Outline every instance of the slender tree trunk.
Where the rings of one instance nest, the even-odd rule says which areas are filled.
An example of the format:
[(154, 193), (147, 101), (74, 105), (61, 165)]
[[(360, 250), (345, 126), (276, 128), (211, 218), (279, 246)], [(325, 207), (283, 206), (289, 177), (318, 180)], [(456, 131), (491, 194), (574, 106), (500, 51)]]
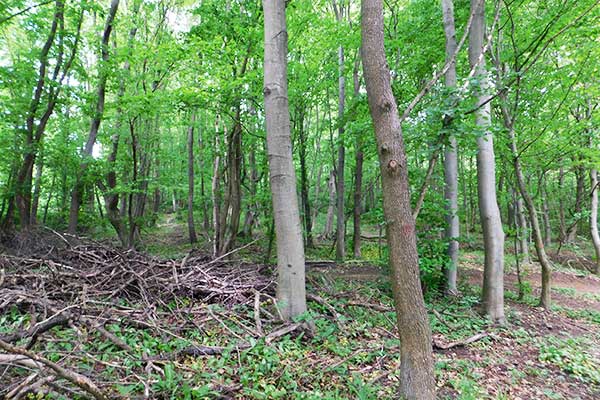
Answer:
[(493, 138), (490, 128), (491, 120), (491, 106), (489, 100), (489, 93), (490, 84), (485, 64), (485, 59), (482, 55), (485, 30), (485, 1), (479, 0), (471, 0), (471, 11), (473, 15), (473, 20), (469, 35), (469, 59), (471, 68), (475, 68), (476, 76), (479, 80), (480, 84), (476, 92), (477, 100), (479, 107), (476, 112), (476, 125), (485, 133), (477, 139), (478, 154), (477, 158), (478, 196), (480, 217), (483, 231), (485, 255), (484, 274), (482, 296), (483, 310), (493, 323), (503, 324), (505, 320), (504, 309), (504, 286), (503, 282), (504, 260), (504, 236), (496, 194), (496, 174)]
[(435, 382), (429, 321), (423, 299), (419, 274), (419, 266), (416, 242), (415, 224), (411, 211), (407, 163), (399, 116), (390, 81), (390, 73), (387, 65), (384, 46), (384, 24), (382, 0), (362, 0), (362, 16), (361, 27), (362, 33), (363, 67), (370, 111), (374, 125), (382, 178), (384, 215), (387, 223), (387, 235), (392, 275), (392, 285), (397, 316), (397, 322), (401, 344), (400, 383), (400, 397), (411, 400), (435, 400)]
[(268, 155), (277, 247), (278, 280), (277, 291), (278, 306), (284, 318), (290, 319), (306, 312), (304, 248), (296, 189), (296, 176), (292, 160), (290, 124), (287, 83), (287, 40), (285, 0), (263, 0), (264, 20), (264, 92)]
[(101, 45), (101, 60), (98, 65), (99, 69), (99, 78), (96, 95), (97, 99), (95, 113), (92, 118), (88, 136), (83, 155), (83, 160), (77, 173), (75, 186), (71, 195), (71, 201), (68, 230), (70, 234), (75, 234), (77, 229), (79, 213), (83, 192), (83, 185), (82, 178), (90, 161), (100, 126), (104, 112), (106, 86), (108, 78), (105, 65), (109, 59), (109, 50), (110, 36), (113, 29), (113, 25), (119, 4), (119, 0), (112, 0), (109, 12), (107, 15)]
[(195, 244), (197, 240), (196, 232), (195, 228), (193, 211), (194, 207), (194, 144), (194, 127), (196, 116), (194, 111), (192, 111), (191, 116), (190, 123), (187, 134), (188, 158), (188, 193), (187, 216), (188, 231), (190, 243)]
[(546, 184), (546, 180), (544, 177), (542, 184), (541, 192), (542, 198), (543, 215), (542, 213), (543, 220), (545, 233), (544, 236), (544, 243), (546, 247), (550, 246), (552, 243), (552, 232), (550, 218), (550, 213), (548, 196)]
[(32, 202), (31, 217), (31, 221), (32, 225), (37, 225), (37, 218), (39, 202), (41, 190), (41, 182), (44, 160), (43, 156), (41, 153), (38, 157), (36, 168), (36, 174), (34, 182), (34, 189)]
[(326, 222), (322, 236), (324, 238), (330, 238), (333, 231), (333, 224), (335, 205), (336, 198), (335, 175), (334, 171), (331, 171), (328, 183), (329, 201)]
[(345, 186), (344, 178), (345, 162), (344, 124), (345, 94), (344, 59), (344, 49), (342, 45), (338, 49), (339, 78), (338, 85), (339, 96), (338, 107), (338, 138), (339, 142), (338, 146), (337, 169), (337, 186), (336, 190), (337, 200), (336, 233), (336, 260), (344, 262), (345, 256), (345, 200), (344, 196)]
[(578, 166), (575, 168), (576, 182), (576, 199), (574, 207), (573, 218), (573, 222), (567, 227), (566, 238), (566, 243), (571, 243), (576, 240), (579, 221), (581, 220), (581, 214), (583, 209), (583, 205), (585, 194), (585, 175), (584, 170), (582, 166)]
[(310, 205), (308, 184), (307, 159), (306, 151), (307, 143), (307, 133), (304, 124), (305, 117), (304, 114), (304, 109), (302, 108), (299, 113), (297, 124), (299, 136), (300, 147), (299, 151), (301, 172), (301, 196), (304, 213), (304, 223), (306, 234), (306, 246), (310, 248), (314, 247), (312, 232), (311, 210)]
[(515, 207), (517, 218), (517, 225), (518, 249), (522, 257), (522, 264), (528, 264), (532, 261), (530, 260), (529, 243), (529, 238), (527, 221), (526, 221), (522, 196), (518, 193), (515, 193), (516, 199), (515, 203)]
[[(356, 259), (361, 258), (361, 225), (362, 203), (363, 162), (364, 158), (362, 139), (360, 133), (358, 133), (355, 143), (355, 166), (353, 210), (353, 255)], [(353, 77), (353, 95), (356, 102), (360, 95), (360, 79), (359, 75), (360, 59), (360, 48), (359, 50), (354, 64)]]
[(564, 175), (565, 177), (564, 167), (561, 165), (559, 172), (558, 186), (559, 194), (558, 192), (559, 208), (559, 230), (560, 228), (559, 236), (559, 240), (561, 244), (566, 243), (567, 234), (566, 225), (565, 210), (563, 194), (564, 190)]
[[(445, 147), (444, 154), (444, 178), (445, 184), (444, 197), (446, 201), (446, 222), (445, 237), (448, 242), (447, 252), (449, 259), (449, 264), (445, 269), (445, 292), (451, 295), (457, 294), (457, 274), (459, 251), (459, 244), (457, 239), (459, 235), (458, 200), (458, 161), (457, 142), (453, 130), (453, 123), (451, 115), (445, 115), (443, 124), (448, 133), (448, 143)], [(446, 41), (446, 62), (450, 61), (456, 51), (457, 46), (455, 29), (453, 0), (442, 0), (443, 23)], [(452, 62), (445, 76), (446, 87), (453, 91), (456, 86), (456, 64)]]
[[(537, 255), (542, 269), (542, 277), (541, 288), (540, 305), (546, 309), (549, 309), (551, 304), (551, 268), (549, 260), (545, 251), (542, 233), (539, 225), (539, 221), (534, 202), (526, 186), (525, 180), (521, 166), (512, 123), (508, 126), (511, 149), (513, 157), (513, 164), (515, 171), (520, 192), (527, 208)], [(508, 117), (506, 106), (503, 104), (503, 114)]]
[(211, 190), (212, 194), (213, 210), (213, 256), (218, 256), (221, 245), (220, 235), (221, 229), (221, 211), (220, 172), (219, 140), (218, 135), (218, 121), (215, 125), (215, 132), (216, 130), (214, 146), (215, 152), (213, 167), (213, 174)]
[(596, 258), (596, 262), (595, 273), (600, 275), (600, 237), (598, 227), (598, 195), (599, 187), (597, 170), (594, 167), (590, 172), (591, 192), (590, 215), (590, 228), (592, 240), (594, 246)]
[(314, 161), (317, 166), (318, 164), (315, 184), (314, 201), (314, 205), (312, 208), (311, 224), (312, 222), (311, 230), (314, 231), (315, 229), (317, 217), (320, 210), (321, 203), (320, 199), (321, 189), (321, 183), (322, 175), (324, 164), (320, 159), (321, 143), (321, 137), (319, 129), (319, 111), (317, 107), (315, 115), (316, 115), (316, 129), (318, 134), (316, 140), (316, 145)]
[[(355, 179), (353, 217), (353, 255), (355, 259), (361, 258), (361, 224), (362, 202), (362, 188), (363, 166), (363, 158), (362, 143), (357, 143), (356, 155)], [(360, 142), (360, 138), (356, 141)]]

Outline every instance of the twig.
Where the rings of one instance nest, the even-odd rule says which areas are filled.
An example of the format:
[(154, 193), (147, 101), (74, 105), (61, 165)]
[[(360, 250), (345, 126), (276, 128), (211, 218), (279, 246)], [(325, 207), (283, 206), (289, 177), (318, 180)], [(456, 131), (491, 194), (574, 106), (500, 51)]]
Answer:
[(59, 365), (47, 359), (25, 349), (14, 346), (4, 341), (0, 340), (0, 348), (10, 353), (24, 356), (53, 370), (56, 374), (72, 383), (99, 400), (108, 400), (108, 397), (88, 378), (76, 372), (67, 370)]

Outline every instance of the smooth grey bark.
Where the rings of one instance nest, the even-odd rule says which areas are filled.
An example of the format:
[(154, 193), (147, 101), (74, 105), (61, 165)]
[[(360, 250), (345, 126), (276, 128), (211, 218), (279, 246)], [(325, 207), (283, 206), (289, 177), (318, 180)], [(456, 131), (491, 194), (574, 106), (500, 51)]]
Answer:
[(485, 59), (482, 54), (484, 44), (485, 24), (485, 1), (477, 0), (471, 0), (471, 12), (473, 16), (473, 20), (469, 35), (469, 61), (479, 82), (479, 86), (475, 91), (478, 107), (475, 113), (476, 124), (483, 133), (477, 140), (477, 181), (479, 210), (483, 233), (485, 255), (482, 297), (483, 310), (493, 323), (503, 324), (505, 320), (504, 307), (504, 285), (503, 281), (504, 263), (504, 236), (496, 192), (496, 178), (493, 136), (490, 129), (491, 121), (490, 82), (486, 68)]
[(370, 113), (373, 121), (379, 158), (383, 192), (383, 205), (390, 258), (392, 286), (394, 297), (400, 341), (401, 362), (400, 367), (400, 397), (411, 400), (434, 400), (436, 391), (432, 352), (431, 332), (421, 289), (416, 241), (415, 222), (411, 212), (410, 197), (406, 156), (399, 114), (391, 86), (390, 73), (387, 63), (384, 46), (384, 21), (382, 0), (363, 0), (361, 9), (362, 15), (361, 26), (363, 55), (362, 59)]
[(335, 175), (334, 171), (331, 171), (328, 183), (329, 200), (327, 212), (326, 222), (322, 236), (324, 238), (328, 238), (331, 236), (333, 229), (333, 223), (335, 206), (336, 196)]
[(597, 170), (593, 167), (590, 172), (590, 179), (592, 191), (591, 191), (590, 214), (590, 228), (593, 245), (595, 250), (596, 260), (595, 273), (600, 275), (600, 237), (598, 227), (598, 195), (599, 187)]
[(264, 20), (264, 93), (268, 156), (277, 250), (278, 279), (277, 292), (278, 307), (285, 319), (290, 319), (306, 312), (305, 273), (305, 264), (302, 232), (296, 188), (296, 175), (293, 167), (287, 80), (287, 40), (285, 0), (263, 0)]
[(194, 127), (196, 116), (194, 111), (192, 111), (190, 119), (190, 124), (188, 128), (187, 135), (188, 159), (188, 183), (187, 220), (189, 240), (193, 244), (197, 242), (197, 239), (194, 221), (193, 211), (194, 205), (194, 132)]
[(336, 193), (337, 197), (336, 234), (336, 260), (341, 261), (345, 260), (345, 199), (344, 195), (345, 189), (344, 175), (345, 163), (344, 124), (345, 92), (344, 59), (344, 49), (341, 45), (338, 50), (338, 62), (339, 68), (338, 93), (339, 97), (338, 106), (338, 135), (339, 145), (338, 143)]
[[(458, 160), (457, 143), (452, 126), (452, 116), (444, 115), (444, 128), (448, 130), (448, 141), (444, 150), (444, 180), (445, 184), (444, 197), (446, 201), (446, 222), (445, 237), (448, 242), (447, 252), (449, 259), (449, 264), (445, 269), (445, 292), (452, 295), (457, 294), (457, 272), (459, 252), (459, 244), (457, 239), (459, 235), (458, 200)], [(449, 62), (456, 51), (457, 45), (455, 27), (453, 0), (442, 0), (443, 23), (446, 41), (446, 62)], [(445, 75), (445, 86), (452, 90), (456, 87), (456, 65), (453, 60)]]

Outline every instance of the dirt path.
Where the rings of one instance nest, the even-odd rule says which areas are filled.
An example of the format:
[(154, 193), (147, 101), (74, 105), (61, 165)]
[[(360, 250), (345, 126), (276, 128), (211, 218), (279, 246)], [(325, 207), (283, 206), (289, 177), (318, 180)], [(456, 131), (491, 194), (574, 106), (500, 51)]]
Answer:
[[(600, 278), (589, 274), (583, 275), (574, 272), (560, 271), (553, 270), (552, 273), (552, 299), (553, 303), (566, 307), (578, 310), (590, 310), (600, 311)], [(459, 276), (465, 277), (471, 285), (481, 285), (483, 273), (483, 266), (476, 260), (477, 256), (472, 254), (464, 254), (459, 272)], [(539, 295), (541, 283), (541, 276), (539, 272), (540, 266), (535, 262), (524, 267), (523, 278), (532, 288), (534, 295)], [(518, 292), (518, 278), (515, 272), (506, 273), (504, 281), (506, 289), (511, 291)], [(574, 294), (566, 294), (565, 291), (574, 291)]]

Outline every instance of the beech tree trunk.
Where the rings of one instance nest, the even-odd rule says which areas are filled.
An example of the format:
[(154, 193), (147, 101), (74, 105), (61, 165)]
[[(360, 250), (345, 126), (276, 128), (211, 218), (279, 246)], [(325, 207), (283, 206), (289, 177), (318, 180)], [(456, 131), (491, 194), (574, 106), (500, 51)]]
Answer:
[(278, 282), (277, 293), (278, 306), (284, 319), (290, 319), (306, 312), (305, 269), (304, 248), (296, 188), (296, 174), (293, 166), (287, 81), (287, 40), (285, 0), (263, 0), (264, 20), (264, 93), (268, 156), (277, 248)]
[(333, 230), (333, 224), (335, 205), (336, 198), (335, 175), (334, 171), (331, 171), (328, 183), (329, 201), (328, 205), (326, 222), (322, 236), (324, 238), (330, 238)]
[(345, 103), (345, 87), (344, 64), (344, 49), (341, 45), (338, 50), (339, 77), (338, 88), (339, 93), (338, 110), (338, 138), (339, 142), (338, 146), (337, 169), (337, 182), (336, 193), (337, 197), (336, 236), (336, 260), (341, 261), (345, 259), (345, 212), (344, 183), (345, 155), (344, 132), (344, 123), (343, 123)]
[[(458, 161), (457, 142), (453, 130), (453, 122), (451, 116), (445, 114), (443, 124), (448, 133), (448, 141), (444, 151), (444, 178), (445, 184), (444, 197), (446, 201), (446, 222), (445, 237), (448, 242), (448, 250), (449, 264), (445, 269), (445, 293), (452, 295), (457, 295), (457, 272), (459, 252), (459, 244), (457, 239), (459, 235), (458, 200)], [(446, 62), (450, 61), (456, 50), (457, 46), (455, 28), (453, 0), (442, 0), (443, 22), (446, 40)], [(452, 90), (456, 87), (456, 65), (453, 60), (445, 76), (445, 85)]]
[(383, 195), (383, 204), (392, 275), (392, 285), (401, 345), (400, 384), (400, 397), (411, 400), (435, 400), (435, 384), (430, 327), (421, 289), (416, 241), (415, 225), (411, 209), (406, 156), (398, 110), (391, 87), (390, 74), (386, 59), (384, 45), (384, 24), (382, 0), (362, 0), (362, 17), (361, 26), (363, 55), (362, 59), (370, 112), (374, 125), (382, 179)]
[(188, 158), (188, 193), (187, 216), (188, 231), (190, 243), (195, 244), (197, 240), (196, 232), (195, 228), (193, 211), (194, 205), (194, 129), (194, 125), (196, 117), (195, 112), (192, 110), (190, 122), (187, 134)]
[(598, 227), (598, 195), (599, 187), (597, 170), (594, 167), (590, 172), (590, 179), (592, 191), (591, 192), (590, 217), (590, 226), (592, 241), (594, 246), (596, 258), (596, 262), (595, 273), (600, 275), (600, 237)]
[(519, 193), (515, 193), (516, 198), (515, 205), (516, 205), (515, 209), (517, 218), (517, 225), (518, 249), (522, 257), (521, 261), (523, 265), (524, 264), (528, 264), (532, 261), (530, 259), (529, 244), (529, 238), (527, 221), (526, 221), (522, 196), (520, 194), (520, 188)]
[(491, 110), (489, 90), (490, 86), (485, 63), (485, 59), (482, 55), (485, 30), (485, 0), (471, 0), (472, 25), (469, 34), (469, 59), (471, 68), (475, 68), (475, 75), (479, 82), (479, 86), (476, 90), (477, 101), (479, 106), (476, 112), (476, 125), (483, 133), (477, 140), (477, 179), (479, 211), (483, 233), (485, 256), (482, 296), (483, 310), (493, 323), (503, 324), (505, 320), (504, 307), (504, 286), (503, 282), (504, 262), (504, 236), (496, 192), (496, 178), (493, 136), (490, 129), (491, 119)]

